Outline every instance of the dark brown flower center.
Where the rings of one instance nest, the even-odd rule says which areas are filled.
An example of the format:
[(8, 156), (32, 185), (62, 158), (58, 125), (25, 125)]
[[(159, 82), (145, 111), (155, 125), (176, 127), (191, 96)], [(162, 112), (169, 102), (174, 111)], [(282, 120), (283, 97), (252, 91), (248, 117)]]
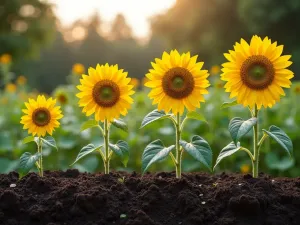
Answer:
[(181, 99), (186, 97), (190, 95), (192, 92), (194, 88), (194, 79), (192, 75), (187, 69), (179, 67), (175, 67), (166, 72), (162, 80), (162, 86), (165, 93), (169, 96), (176, 99)]
[(104, 80), (100, 81), (94, 86), (93, 91), (93, 98), (94, 100), (99, 106), (104, 107), (111, 107), (115, 105), (118, 101), (120, 97), (120, 92), (119, 88), (117, 84), (110, 80)]
[(241, 71), (240, 72), (243, 83), (251, 89), (260, 90), (267, 88), (273, 81), (274, 79), (275, 71), (272, 62), (266, 57), (262, 55), (253, 55), (244, 61), (241, 67)]
[(35, 110), (32, 115), (32, 119), (35, 125), (40, 127), (48, 125), (51, 119), (51, 116), (49, 110), (45, 108), (39, 108)]

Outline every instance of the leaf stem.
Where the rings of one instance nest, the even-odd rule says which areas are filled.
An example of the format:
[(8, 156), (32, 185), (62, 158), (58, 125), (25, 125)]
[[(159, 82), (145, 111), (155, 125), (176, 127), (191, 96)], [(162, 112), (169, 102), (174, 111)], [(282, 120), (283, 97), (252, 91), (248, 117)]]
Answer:
[(268, 136), (268, 134), (264, 133), (262, 138), (261, 139), (258, 143), (258, 147), (260, 148), (264, 141)]
[(100, 125), (96, 126), (98, 127), (102, 134), (103, 135), (104, 135), (104, 131)]
[(249, 156), (252, 162), (253, 160), (254, 162), (254, 157), (252, 153), (250, 152), (251, 151), (246, 148), (242, 147), (241, 146), (240, 150), (245, 151)]
[(257, 106), (255, 103), (254, 112), (254, 117), (256, 117), (257, 118), (257, 122), (254, 126), (253, 129), (254, 135), (253, 139), (254, 143), (254, 150), (253, 167), (253, 177), (256, 178), (258, 177), (259, 163), (259, 153), (260, 147), (258, 143), (258, 112)]
[(105, 153), (105, 157), (103, 161), (104, 161), (104, 166), (105, 174), (109, 174), (110, 159), (109, 154), (109, 123), (107, 119), (105, 119), (104, 122), (104, 143)]
[(176, 118), (176, 122), (175, 126), (176, 132), (176, 178), (181, 178), (181, 164), (182, 152), (180, 148), (181, 131), (180, 122), (180, 115), (181, 114), (177, 113)]

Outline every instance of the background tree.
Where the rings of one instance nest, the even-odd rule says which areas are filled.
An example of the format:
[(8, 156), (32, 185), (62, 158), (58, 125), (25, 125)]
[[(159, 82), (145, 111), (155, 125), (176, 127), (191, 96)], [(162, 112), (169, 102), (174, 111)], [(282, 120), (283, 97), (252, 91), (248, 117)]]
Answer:
[(32, 57), (37, 55), (42, 47), (49, 43), (54, 39), (56, 27), (55, 25), (56, 19), (52, 9), (52, 5), (38, 0), (0, 0), (0, 54), (4, 53), (8, 53), (13, 56), (14, 60), (23, 59), (26, 57)]

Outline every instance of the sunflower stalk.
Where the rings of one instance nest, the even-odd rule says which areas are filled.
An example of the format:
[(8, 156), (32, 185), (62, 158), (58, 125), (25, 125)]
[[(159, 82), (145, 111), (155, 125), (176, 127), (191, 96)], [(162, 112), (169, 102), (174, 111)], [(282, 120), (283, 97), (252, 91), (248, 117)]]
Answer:
[(36, 168), (38, 168), (39, 175), (42, 177), (43, 177), (43, 160), (42, 145), (42, 140), (40, 136), (38, 139), (38, 145), (37, 143), (38, 147), (38, 153), (40, 153), (40, 158), (39, 156), (38, 165), (40, 165)]
[(109, 174), (110, 159), (109, 146), (109, 123), (107, 119), (105, 119), (104, 122), (104, 143), (105, 153), (105, 157), (103, 161), (104, 161), (104, 168), (105, 174)]
[(254, 109), (254, 113), (253, 113), (255, 118), (257, 118), (257, 123), (254, 125), (253, 130), (254, 134), (253, 138), (254, 142), (254, 148), (253, 167), (253, 177), (256, 178), (258, 177), (259, 163), (259, 153), (260, 147), (258, 143), (258, 112), (257, 105), (255, 105)]
[(177, 113), (176, 118), (175, 128), (176, 130), (176, 165), (175, 163), (176, 171), (176, 178), (181, 178), (181, 169), (182, 153), (180, 144), (181, 134), (180, 117), (179, 113)]

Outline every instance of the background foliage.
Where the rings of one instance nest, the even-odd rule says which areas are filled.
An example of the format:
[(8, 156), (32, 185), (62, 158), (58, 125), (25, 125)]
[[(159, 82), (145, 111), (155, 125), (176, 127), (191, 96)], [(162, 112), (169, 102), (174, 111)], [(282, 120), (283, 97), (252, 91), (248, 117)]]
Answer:
[[(221, 149), (231, 141), (227, 128), (230, 118), (236, 116), (248, 118), (247, 111), (239, 106), (229, 109), (220, 110), (221, 103), (228, 100), (228, 95), (224, 93), (223, 84), (219, 79), (219, 65), (224, 62), (223, 53), (231, 49), (233, 44), (242, 37), (248, 40), (254, 33), (263, 36), (267, 35), (285, 46), (284, 53), (292, 55), (292, 69), (295, 73), (294, 85), (283, 100), (272, 109), (264, 110), (261, 114), (264, 129), (273, 124), (283, 128), (293, 140), (296, 161), (289, 161), (281, 148), (270, 140), (264, 145), (261, 164), (262, 171), (276, 175), (299, 176), (299, 127), (300, 122), (299, 109), (300, 85), (295, 82), (299, 78), (300, 62), (300, 46), (298, 42), (300, 35), (300, 2), (296, 0), (251, 0), (178, 0), (172, 8), (163, 14), (154, 16), (151, 20), (152, 34), (148, 42), (135, 39), (132, 34), (132, 30), (121, 13), (116, 17), (108, 33), (104, 35), (101, 15), (93, 14), (88, 21), (76, 21), (70, 28), (62, 27), (53, 12), (53, 6), (38, 0), (2, 0), (0, 4), (0, 55), (9, 54), (12, 58), (11, 62), (1, 62), (0, 67), (1, 82), (0, 105), (0, 172), (7, 172), (16, 168), (19, 156), (25, 151), (35, 152), (35, 145), (23, 145), (20, 140), (27, 135), (19, 123), (24, 101), (40, 92), (56, 96), (64, 95), (68, 101), (61, 102), (65, 117), (62, 122), (62, 127), (54, 133), (58, 143), (59, 153), (48, 148), (45, 152), (45, 169), (67, 169), (83, 146), (92, 141), (96, 144), (102, 141), (97, 130), (80, 131), (80, 125), (87, 120), (78, 107), (74, 86), (80, 77), (71, 73), (72, 65), (80, 61), (85, 67), (94, 66), (98, 63), (117, 63), (128, 72), (131, 77), (139, 78), (141, 83), (144, 75), (150, 67), (150, 62), (156, 57), (160, 57), (163, 51), (167, 51), (173, 48), (198, 54), (200, 60), (205, 62), (206, 70), (213, 66), (212, 86), (206, 102), (199, 111), (205, 115), (209, 125), (198, 122), (190, 122), (182, 137), (189, 141), (193, 133), (203, 136), (211, 145), (215, 158)], [(123, 139), (129, 142), (131, 149), (131, 156), (127, 170), (141, 171), (141, 155), (144, 148), (150, 141), (160, 138), (167, 144), (173, 144), (174, 131), (170, 123), (161, 121), (139, 130), (141, 119), (154, 108), (146, 95), (148, 91), (140, 86), (133, 107), (125, 119), (129, 125), (129, 134), (116, 130), (112, 130), (112, 139)], [(219, 171), (224, 169), (248, 172), (250, 163), (244, 152), (223, 161), (219, 167)], [(99, 156), (89, 156), (73, 166), (83, 171), (94, 171), (103, 168)], [(188, 157), (184, 157), (184, 171), (199, 170), (200, 165)], [(159, 170), (173, 170), (171, 160), (150, 167), (152, 171)], [(78, 27), (86, 31), (85, 38), (78, 40), (67, 38)], [(116, 160), (112, 160), (112, 168), (120, 170), (126, 169)], [(242, 141), (251, 146), (249, 136)], [(24, 75), (28, 81), (20, 79), (18, 75)]]

